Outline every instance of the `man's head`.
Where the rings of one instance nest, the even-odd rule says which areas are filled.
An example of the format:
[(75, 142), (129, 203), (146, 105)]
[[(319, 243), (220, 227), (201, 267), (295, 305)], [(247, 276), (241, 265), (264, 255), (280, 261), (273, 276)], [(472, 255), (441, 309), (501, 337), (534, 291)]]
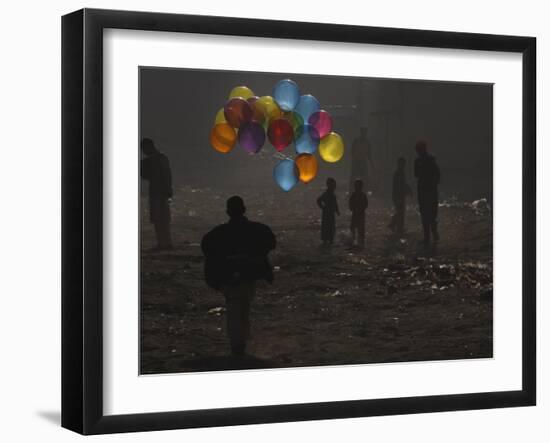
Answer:
[(367, 136), (367, 128), (368, 127), (364, 126), (360, 128), (360, 131), (361, 137), (366, 138)]
[(336, 188), (336, 182), (334, 178), (327, 178), (326, 183), (327, 188), (332, 191), (334, 191)]
[(356, 192), (361, 192), (363, 188), (363, 181), (359, 179), (356, 179), (354, 182), (354, 188)]
[(418, 140), (420, 141), (417, 141), (415, 148), (416, 151), (419, 156), (425, 156), (427, 153), (427, 142), (423, 140)]
[(244, 202), (242, 198), (238, 196), (232, 196), (227, 200), (226, 207), (226, 211), (230, 218), (243, 216), (246, 211), (246, 206), (245, 208)]
[(158, 152), (156, 148), (152, 139), (148, 138), (144, 138), (141, 142), (141, 149), (144, 155), (146, 156), (150, 156)]
[(397, 165), (398, 169), (404, 169), (406, 162), (405, 158), (401, 157), (397, 159)]

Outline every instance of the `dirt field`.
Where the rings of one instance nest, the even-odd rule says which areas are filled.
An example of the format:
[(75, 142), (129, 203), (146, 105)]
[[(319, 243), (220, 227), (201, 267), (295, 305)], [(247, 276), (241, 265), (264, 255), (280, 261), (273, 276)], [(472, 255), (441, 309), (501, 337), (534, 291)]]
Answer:
[(275, 271), (275, 284), (260, 283), (252, 306), (252, 336), (247, 349), (249, 356), (243, 360), (231, 359), (225, 329), (224, 298), (206, 285), (203, 279), (203, 259), (200, 247), (201, 237), (215, 225), (226, 221), (225, 200), (230, 196), (208, 189), (179, 188), (173, 206), (173, 233), (176, 249), (170, 252), (150, 252), (155, 242), (146, 211), (146, 199), (142, 200), (141, 316), (141, 370), (143, 374), (247, 368), (305, 366), (492, 357), (492, 213), (482, 204), (475, 206), (454, 202), (440, 206), (441, 241), (437, 248), (427, 251), (417, 245), (420, 238), (419, 216), (412, 205), (407, 212), (408, 234), (401, 239), (390, 237), (387, 227), (392, 210), (373, 198), (367, 213), (367, 247), (361, 252), (349, 246), (347, 196), (343, 189), (336, 190), (342, 215), (337, 220), (337, 240), (330, 250), (320, 248), (320, 211), (314, 203), (322, 188), (301, 185), (287, 194), (273, 189), (242, 192), (250, 219), (269, 224), (277, 236), (278, 246), (271, 256)]

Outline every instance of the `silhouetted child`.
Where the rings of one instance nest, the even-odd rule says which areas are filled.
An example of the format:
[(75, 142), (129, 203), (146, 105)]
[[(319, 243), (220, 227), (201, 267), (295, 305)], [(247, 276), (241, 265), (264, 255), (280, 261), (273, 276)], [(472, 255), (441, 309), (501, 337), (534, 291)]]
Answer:
[(328, 178), (326, 182), (327, 188), (325, 192), (317, 199), (317, 205), (322, 209), (321, 232), (321, 238), (324, 245), (333, 244), (336, 229), (335, 224), (335, 214), (340, 215), (337, 201), (335, 193), (336, 185), (336, 181), (332, 178)]
[(354, 180), (354, 191), (349, 198), (349, 208), (352, 213), (350, 229), (351, 231), (352, 241), (354, 244), (357, 237), (357, 243), (360, 247), (364, 247), (365, 239), (365, 213), (368, 206), (368, 200), (367, 196), (363, 191), (363, 180)]
[(406, 160), (400, 157), (397, 161), (397, 168), (393, 175), (392, 197), (394, 208), (394, 214), (388, 227), (395, 233), (399, 235), (403, 234), (404, 230), (405, 213), (406, 205), (406, 197), (412, 195), (411, 187), (407, 183), (405, 173), (405, 168)]

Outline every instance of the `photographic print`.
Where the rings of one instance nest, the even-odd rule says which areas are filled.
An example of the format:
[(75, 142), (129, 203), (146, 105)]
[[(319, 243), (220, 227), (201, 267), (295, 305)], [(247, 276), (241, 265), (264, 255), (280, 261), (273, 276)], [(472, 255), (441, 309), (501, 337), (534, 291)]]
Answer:
[(141, 66), (139, 70), (139, 114), (140, 198), (140, 374), (152, 374), (488, 358), (493, 358), (493, 84), (275, 73), (202, 70)]

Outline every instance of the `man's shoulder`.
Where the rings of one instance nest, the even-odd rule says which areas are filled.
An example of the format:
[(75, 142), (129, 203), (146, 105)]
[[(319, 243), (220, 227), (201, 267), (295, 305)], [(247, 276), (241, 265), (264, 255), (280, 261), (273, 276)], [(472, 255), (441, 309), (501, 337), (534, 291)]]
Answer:
[(415, 164), (432, 164), (436, 163), (436, 157), (430, 154), (426, 154), (425, 156), (421, 157), (417, 157), (415, 160)]
[(431, 162), (436, 162), (436, 157), (434, 155), (430, 154), (427, 155), (427, 160), (429, 160)]
[(209, 231), (209, 233), (220, 233), (228, 231), (230, 227), (229, 223), (223, 223), (216, 226)]
[(242, 222), (236, 223), (232, 223), (228, 222), (218, 225), (209, 231), (209, 233), (219, 234), (226, 233), (230, 233), (236, 229), (242, 229), (243, 225), (247, 229), (270, 230), (269, 226), (265, 224), (259, 222), (247, 220), (243, 220)]
[(225, 223), (216, 226), (206, 233), (203, 237), (203, 239), (210, 239), (214, 237), (218, 237), (223, 234), (227, 232), (227, 227), (228, 229), (227, 223)]
[(246, 223), (248, 223), (250, 228), (253, 229), (260, 231), (269, 232), (271, 232), (271, 228), (267, 225), (263, 223), (255, 221), (250, 221), (250, 220)]
[(168, 159), (167, 155), (162, 152), (159, 152), (158, 155), (158, 161), (162, 163), (169, 163), (169, 159)]

